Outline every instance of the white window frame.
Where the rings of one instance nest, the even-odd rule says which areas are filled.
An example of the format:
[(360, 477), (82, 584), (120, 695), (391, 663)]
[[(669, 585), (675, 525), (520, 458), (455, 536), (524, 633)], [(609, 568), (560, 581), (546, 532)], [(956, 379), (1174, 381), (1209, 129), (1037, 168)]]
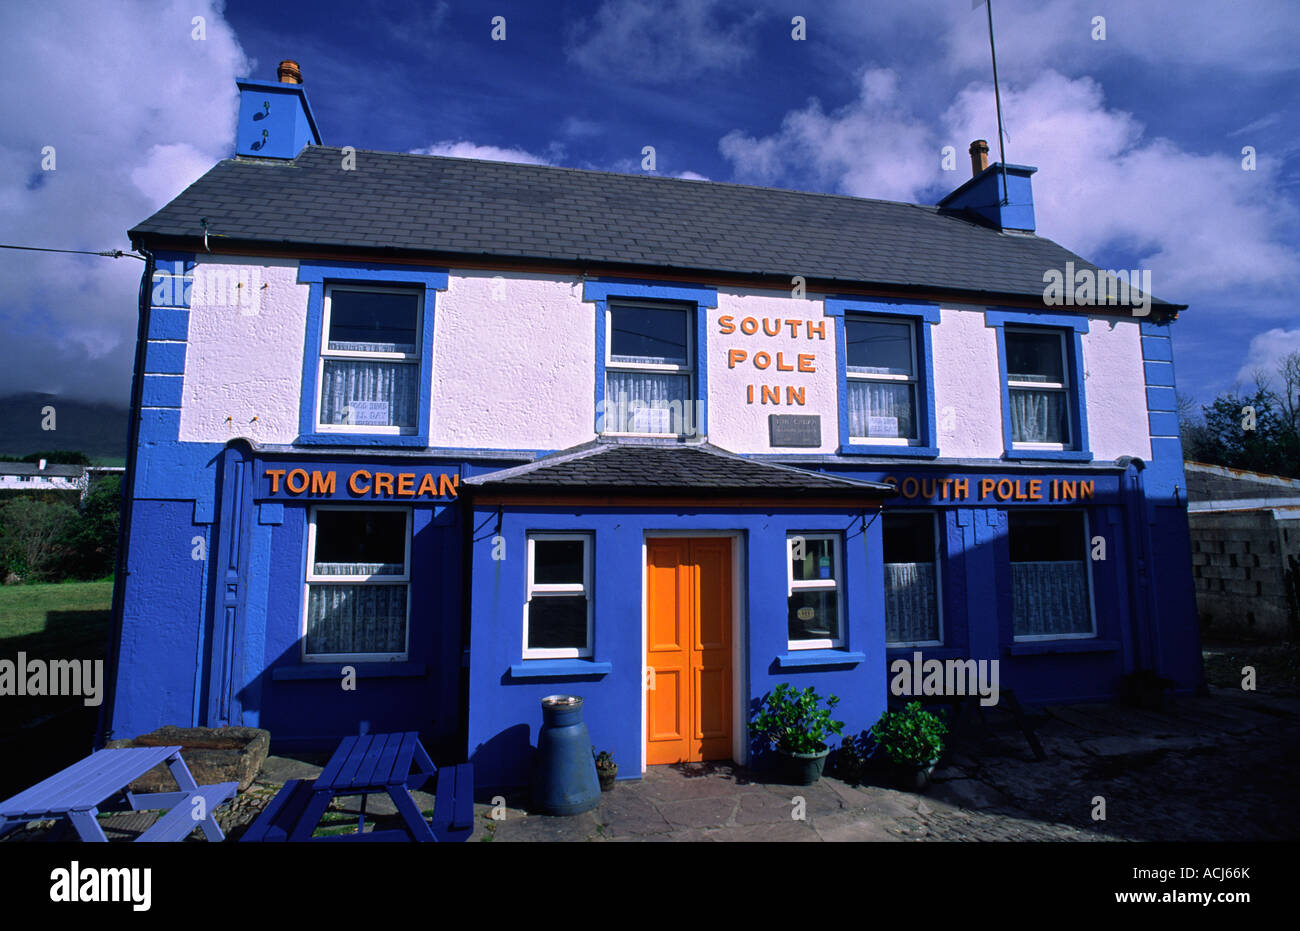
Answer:
[[(895, 384), (908, 384), (912, 386), (912, 421), (914, 437), (877, 437), (849, 435), (849, 444), (911, 446), (921, 444), (920, 431), (918, 374), (919, 362), (917, 342), (917, 321), (910, 318), (863, 314), (845, 314), (845, 372), (847, 381), (862, 381)], [(892, 373), (876, 373), (854, 372), (848, 364), (848, 326), (855, 322), (897, 324), (906, 325), (909, 333), (909, 348), (912, 372), (911, 376)]]
[[(611, 370), (656, 372), (688, 375), (687, 397), (683, 404), (695, 404), (698, 379), (696, 375), (695, 314), (699, 312), (697, 307), (694, 311), (690, 305), (671, 301), (646, 301), (610, 299), (606, 302), (605, 317), (604, 399), (607, 406), (614, 401), (608, 393), (608, 374)], [(612, 346), (613, 340), (613, 314), (615, 309), (624, 307), (639, 308), (657, 310), (680, 310), (686, 317), (686, 359), (684, 363), (632, 363), (613, 360)], [(679, 437), (689, 435), (681, 432), (651, 433), (622, 432), (605, 430), (601, 435), (640, 437)], [(687, 413), (683, 409), (683, 419)]]
[[(316, 393), (316, 431), (322, 433), (345, 433), (375, 435), (415, 435), (419, 433), (421, 412), (418, 408), (418, 390), (414, 424), (409, 427), (322, 423), (323, 412), (320, 399), (324, 376), (324, 366), (327, 360), (376, 361), (398, 362), (414, 366), (419, 380), (423, 348), (421, 344), (423, 330), (425, 289), (411, 287), (334, 283), (325, 284), (323, 301), (321, 345), (317, 368)], [(415, 344), (413, 353), (329, 350), (332, 301), (332, 294), (337, 291), (350, 291), (368, 293), (382, 292), (414, 295), (418, 301), (414, 335)]]
[[(1091, 557), (1091, 538), (1089, 512), (1072, 509), (1052, 509), (1050, 513), (1080, 513), (1082, 517), (1084, 564), (1091, 630), (1087, 633), (1079, 633), (1014, 635), (1014, 615), (1012, 622), (1013, 642), (1027, 642), (1094, 639), (1098, 636), (1096, 618), (1096, 607), (1093, 576), (1093, 561)], [(1015, 563), (1009, 558), (1009, 566)], [(1008, 523), (1008, 534), (1011, 529)]]
[[(593, 565), (594, 534), (574, 532), (537, 532), (528, 534), (527, 541), (526, 596), (523, 609), (522, 659), (544, 659), (589, 658), (593, 655), (594, 614)], [(585, 597), (587, 609), (585, 647), (546, 648), (529, 648), (529, 608), (535, 594), (545, 595), (581, 595)], [(583, 583), (538, 583), (534, 582), (535, 564), (535, 544), (537, 540), (550, 541), (579, 540), (583, 542)]]
[[(938, 639), (930, 641), (886, 641), (886, 649), (919, 646), (943, 646), (945, 642), (945, 631), (943, 573), (941, 554), (945, 545), (939, 529), (945, 525), (940, 523), (940, 512), (918, 509), (892, 509), (887, 513), (906, 515), (922, 514), (931, 516), (934, 526), (934, 556), (936, 593), (935, 591), (938, 619)], [(883, 563), (883, 520), (882, 522), (882, 565)]]
[[(837, 637), (827, 639), (795, 640), (789, 639), (787, 630), (787, 650), (828, 649), (844, 647), (844, 589), (841, 579), (845, 576), (841, 540), (839, 534), (820, 532), (787, 532), (787, 595), (786, 616), (788, 625), (789, 600), (798, 591), (835, 591), (837, 612), (836, 623)], [(806, 542), (816, 540), (828, 540), (832, 542), (833, 561), (835, 570), (831, 579), (795, 580), (793, 576), (793, 560), (794, 540), (798, 536)]]
[(1065, 340), (1067, 335), (1065, 331), (1053, 328), (1006, 325), (1003, 336), (1004, 346), (1008, 336), (1015, 334), (1043, 335), (1052, 334), (1057, 337), (1061, 364), (1062, 382), (1037, 382), (1013, 381), (1010, 369), (1010, 351), (1007, 347), (1006, 376), (1008, 409), (1005, 416), (1012, 418), (1012, 406), (1011, 391), (1017, 389), (1025, 389), (1041, 391), (1059, 391), (1064, 399), (1067, 427), (1067, 441), (1063, 443), (1027, 443), (1014, 441), (1014, 423), (1010, 424), (1012, 450), (1030, 450), (1063, 451), (1074, 449), (1077, 429), (1073, 416), (1071, 394), (1075, 387), (1070, 382), (1070, 361)]
[[(411, 625), (411, 585), (412, 509), (398, 507), (339, 504), (314, 506), (309, 511), (307, 534), (307, 555), (300, 621), (301, 661), (306, 662), (336, 663), (349, 661), (366, 662), (396, 662), (409, 660)], [(311, 584), (319, 585), (328, 583), (351, 584), (406, 584), (406, 614), (404, 651), (398, 653), (309, 654), (307, 650), (307, 625)], [(377, 511), (381, 510), (401, 510), (405, 515), (404, 548), (404, 572), (399, 575), (384, 574), (360, 575), (321, 575), (314, 572), (317, 532), (317, 514), (322, 511)]]

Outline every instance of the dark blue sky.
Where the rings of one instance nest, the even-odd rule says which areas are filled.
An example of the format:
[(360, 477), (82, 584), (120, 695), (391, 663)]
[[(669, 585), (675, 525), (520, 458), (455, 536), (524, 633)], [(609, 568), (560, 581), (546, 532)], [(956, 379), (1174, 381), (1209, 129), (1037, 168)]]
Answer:
[[(0, 117), (10, 129), (0, 147), (0, 227), (25, 241), (68, 248), (125, 247), (124, 233), (233, 149), (234, 78), (273, 79), (280, 59), (297, 59), (326, 144), (530, 161), (638, 173), (644, 145), (655, 146), (658, 173), (932, 204), (967, 178), (969, 140), (986, 137), (997, 154), (986, 14), (966, 0), (911, 0), (901, 3), (681, 0), (592, 0), (394, 3), (215, 0), (134, 0), (121, 6), (53, 0), (34, 8), (0, 8), (0, 32), (11, 38), (11, 52), (0, 66)], [(1039, 167), (1033, 181), (1039, 233), (1110, 268), (1150, 269), (1157, 296), (1190, 306), (1173, 331), (1180, 388), (1203, 401), (1300, 346), (1300, 133), (1300, 19), (1291, 0), (1144, 0), (993, 0), (1009, 161)], [(135, 284), (124, 263), (0, 254), (0, 325), (36, 336), (23, 352), (0, 350), (0, 391), (50, 390), (99, 399), (124, 398), (129, 380)], [(58, 173), (42, 173), (38, 154), (47, 143), (59, 148)], [(506, 19), (506, 41), (491, 40), (494, 15)], [(790, 36), (795, 15), (806, 17), (806, 41)], [(194, 15), (205, 16), (207, 38), (193, 41)], [(956, 150), (955, 171), (940, 168), (945, 145)], [(1243, 171), (1244, 146), (1256, 151), (1256, 171)]]

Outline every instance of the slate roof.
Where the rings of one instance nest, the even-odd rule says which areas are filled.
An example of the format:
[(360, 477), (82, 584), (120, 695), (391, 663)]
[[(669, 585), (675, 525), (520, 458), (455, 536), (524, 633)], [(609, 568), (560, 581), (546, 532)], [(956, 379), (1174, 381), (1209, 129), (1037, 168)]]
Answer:
[(705, 443), (692, 444), (599, 440), (567, 450), (560, 451), (528, 464), (470, 478), (465, 484), (485, 490), (635, 492), (639, 494), (705, 492), (726, 495), (770, 496), (789, 493), (800, 498), (860, 496), (871, 500), (895, 494), (892, 486), (819, 473), (803, 469), (749, 459)]
[(931, 206), (722, 183), (422, 155), (356, 151), (355, 170), (342, 170), (342, 149), (310, 145), (289, 163), (244, 158), (223, 160), (163, 208), (129, 232), (134, 243), (168, 236), (202, 240), (201, 219), (207, 218), (211, 239), (289, 249), (308, 247), (399, 254), (641, 266), (748, 276), (755, 275), (884, 286), (897, 289), (1042, 298), (1045, 270), (1096, 267), (1049, 240), (1029, 234), (1002, 232)]

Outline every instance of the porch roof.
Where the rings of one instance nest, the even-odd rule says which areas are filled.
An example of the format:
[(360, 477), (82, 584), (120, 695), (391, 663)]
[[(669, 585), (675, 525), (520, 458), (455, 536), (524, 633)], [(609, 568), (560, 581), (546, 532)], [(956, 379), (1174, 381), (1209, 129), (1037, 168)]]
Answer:
[(848, 478), (747, 458), (705, 442), (693, 443), (602, 439), (551, 454), (534, 462), (467, 479), (465, 485), (479, 492), (594, 492), (647, 495), (679, 495), (683, 493), (770, 498), (787, 494), (800, 498), (852, 498), (874, 501), (896, 494), (892, 485)]

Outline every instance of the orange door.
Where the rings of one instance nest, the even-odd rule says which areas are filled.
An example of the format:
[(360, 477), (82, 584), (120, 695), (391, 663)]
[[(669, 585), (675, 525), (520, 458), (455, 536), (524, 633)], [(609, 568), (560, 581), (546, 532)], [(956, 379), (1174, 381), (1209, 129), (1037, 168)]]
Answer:
[(731, 541), (726, 538), (652, 539), (647, 543), (647, 667), (647, 765), (730, 758), (731, 754), (731, 707), (732, 685), (731, 654)]

